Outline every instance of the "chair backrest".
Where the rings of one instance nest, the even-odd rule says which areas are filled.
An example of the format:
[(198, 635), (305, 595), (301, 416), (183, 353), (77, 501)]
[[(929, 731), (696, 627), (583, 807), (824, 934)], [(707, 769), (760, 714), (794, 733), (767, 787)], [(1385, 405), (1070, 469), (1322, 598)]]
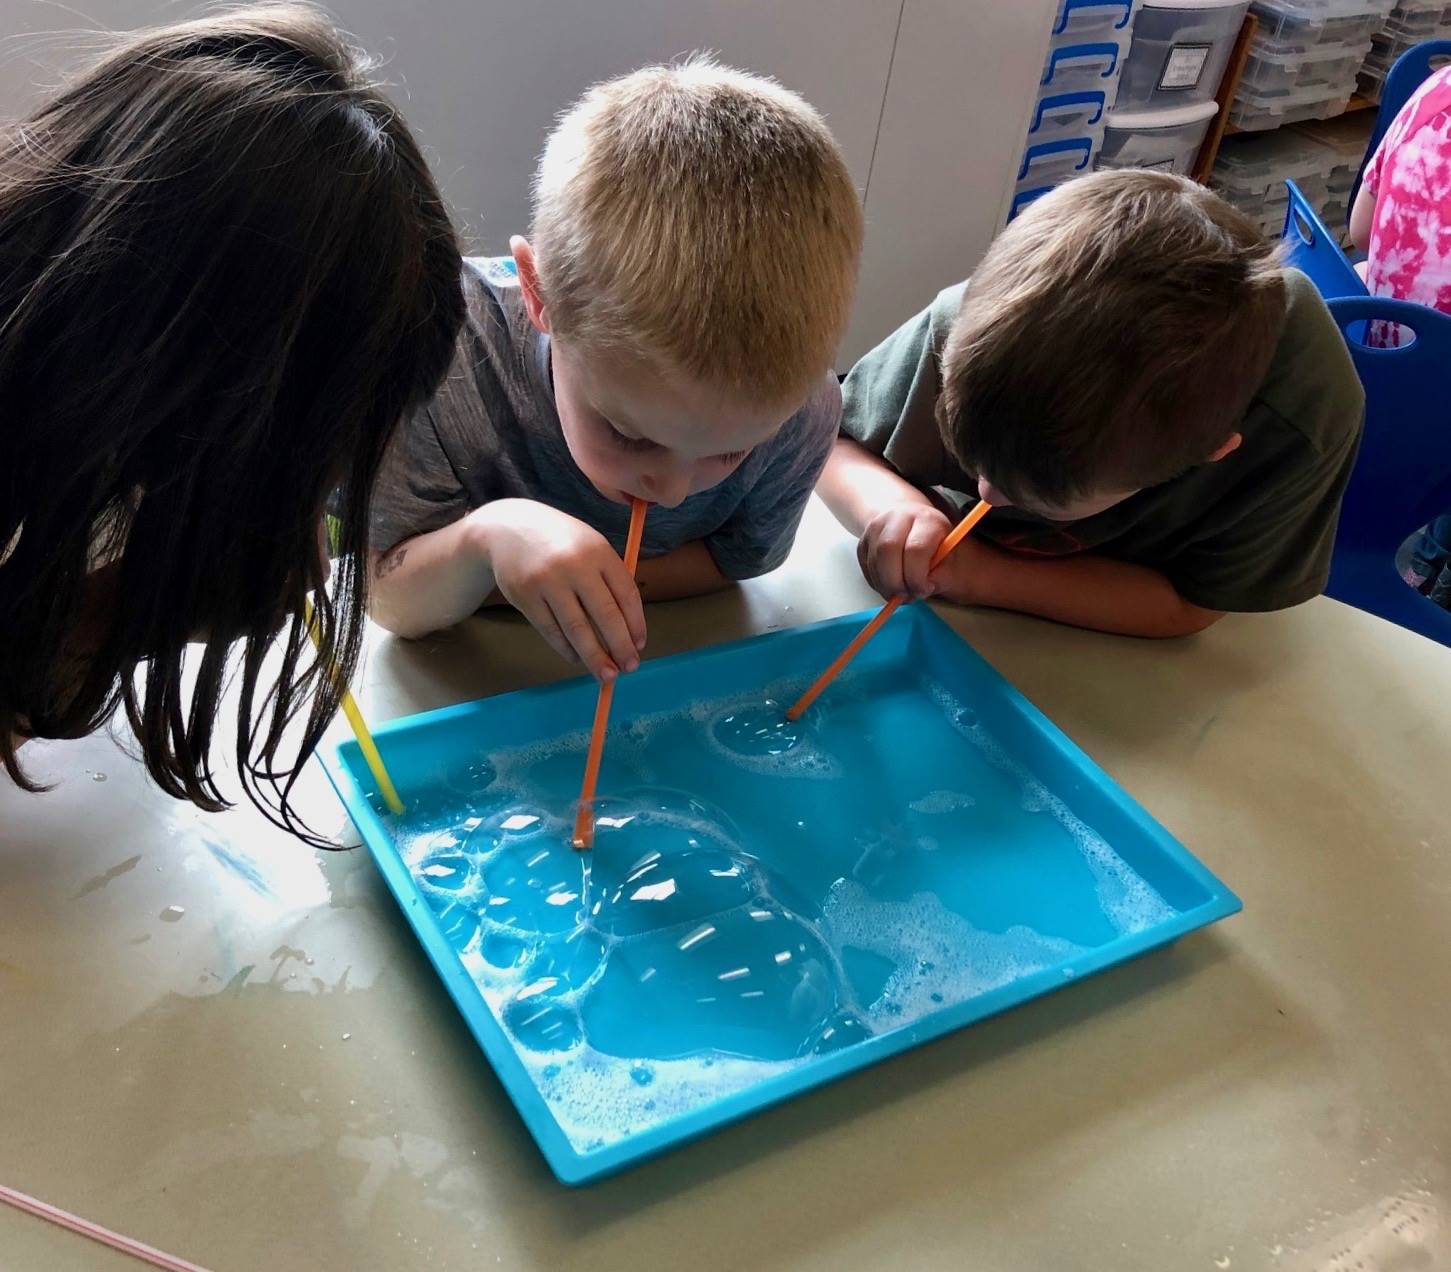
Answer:
[(1349, 207), (1353, 209), (1367, 165), (1394, 119), (1427, 77), (1442, 64), (1451, 60), (1451, 39), (1438, 39), (1423, 42), (1410, 48), (1399, 57), (1387, 74), (1382, 91), (1372, 134), (1351, 192)]
[(1344, 254), (1335, 235), (1331, 233), (1293, 181), (1287, 181), (1288, 201), (1282, 236), (1287, 262), (1308, 275), (1322, 296), (1328, 301), (1336, 297), (1368, 295), (1365, 285)]
[[(1451, 647), (1451, 614), (1412, 590), (1396, 573), (1395, 552), (1408, 537), (1451, 508), (1451, 317), (1425, 306), (1379, 297), (1342, 297), (1329, 300), (1328, 307), (1344, 336), (1366, 393), (1366, 419), (1361, 447), (1344, 499), (1326, 593)], [(1395, 324), (1414, 333), (1415, 341), (1394, 347), (1375, 347), (1365, 343), (1372, 323)]]
[[(1346, 493), (1340, 526), (1340, 539), (1348, 548), (1389, 547), (1392, 553), (1409, 534), (1451, 509), (1451, 338), (1451, 316), (1418, 304), (1379, 297), (1330, 299), (1329, 308), (1345, 338), (1366, 393), (1366, 423), (1360, 452)], [(1375, 347), (1365, 343), (1369, 324), (1377, 320), (1411, 329), (1416, 339), (1396, 347)]]

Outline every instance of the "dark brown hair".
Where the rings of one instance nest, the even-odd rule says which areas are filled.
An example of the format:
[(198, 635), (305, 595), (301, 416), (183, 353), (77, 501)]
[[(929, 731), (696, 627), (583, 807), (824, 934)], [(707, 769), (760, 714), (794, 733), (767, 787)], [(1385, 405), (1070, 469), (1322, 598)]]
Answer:
[[(346, 678), (357, 662), (365, 603), (365, 539), (370, 488), (395, 425), (442, 380), (462, 316), (459, 245), (433, 178), (398, 112), (369, 81), (363, 60), (317, 11), (293, 3), (251, 6), (127, 37), (0, 141), (0, 764), (27, 790), (14, 736), (78, 737), (123, 708), (150, 774), (164, 791), (208, 809), (224, 807), (208, 757), (225, 682), (234, 676), (239, 709), (234, 747), (245, 793), (281, 824), (298, 829), (287, 800), (293, 781), (337, 708), (340, 689), (310, 650), (303, 615), (307, 596), (315, 594), (321, 647)], [(324, 503), (338, 489), (342, 549), (331, 598), (317, 536)], [(283, 735), (297, 719), (298, 756), (283, 759)]]
[(992, 243), (970, 282), (943, 352), (939, 416), (946, 444), (967, 472), (987, 479), (1010, 497), (1062, 505), (1082, 496), (1134, 490), (1163, 482), (1202, 462), (1229, 438), (1265, 374), (1285, 317), (1284, 281), (1275, 250), (1253, 224), (1217, 196), (1184, 177), (1145, 169), (1099, 173), (1070, 182), (1032, 205)]

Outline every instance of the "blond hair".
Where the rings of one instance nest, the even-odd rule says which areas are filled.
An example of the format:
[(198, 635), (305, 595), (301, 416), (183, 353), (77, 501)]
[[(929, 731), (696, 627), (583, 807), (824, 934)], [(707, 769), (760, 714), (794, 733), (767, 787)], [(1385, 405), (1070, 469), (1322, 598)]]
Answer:
[(862, 234), (860, 203), (838, 147), (819, 113), (781, 85), (695, 56), (680, 64), (652, 66), (592, 87), (561, 119), (549, 138), (536, 174), (532, 236), (552, 332), (592, 349), (620, 353), (668, 366), (768, 404), (802, 396), (830, 368), (849, 313)]
[(943, 351), (939, 419), (946, 444), (967, 472), (986, 478), (1011, 497), (1065, 504), (1077, 497), (1134, 490), (1161, 483), (1204, 461), (1231, 436), (1265, 375), (1285, 318), (1285, 284), (1277, 253), (1255, 225), (1217, 196), (1185, 177), (1152, 170), (1105, 171), (1072, 181), (1034, 203), (997, 238), (972, 276)]

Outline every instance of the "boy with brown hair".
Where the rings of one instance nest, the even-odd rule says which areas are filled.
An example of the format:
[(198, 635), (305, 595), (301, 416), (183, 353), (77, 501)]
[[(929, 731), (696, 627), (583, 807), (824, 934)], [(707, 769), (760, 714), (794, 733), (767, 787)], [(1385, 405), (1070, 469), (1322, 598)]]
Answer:
[[(558, 122), (539, 163), (531, 238), (511, 240), (512, 257), (468, 261), (463, 275), (469, 314), (453, 368), (435, 400), (400, 430), (373, 498), (373, 616), (396, 634), (417, 635), (457, 622), (485, 603), (512, 603), (562, 653), (606, 681), (635, 668), (646, 637), (641, 594), (655, 600), (699, 594), (775, 568), (788, 553), (802, 512), (837, 435), (841, 395), (831, 365), (850, 307), (863, 227), (858, 199), (841, 154), (819, 114), (778, 84), (697, 57), (677, 66), (655, 66), (594, 87)], [(651, 503), (636, 585), (618, 557), (634, 497)]]
[[(969, 281), (950, 289), (858, 363), (845, 382), (842, 432), (819, 490), (840, 521), (857, 536), (862, 570), (878, 591), (1010, 609), (1107, 632), (1164, 637), (1201, 631), (1228, 611), (1264, 611), (1293, 606), (1321, 592), (1326, 581), (1339, 505), (1357, 450), (1365, 401), (1342, 335), (1307, 277), (1278, 264), (1274, 246), (1224, 201), (1186, 178), (1151, 170), (1124, 170), (1075, 179), (1032, 205), (998, 237)], [(955, 519), (982, 498), (995, 509), (929, 579), (927, 563)]]

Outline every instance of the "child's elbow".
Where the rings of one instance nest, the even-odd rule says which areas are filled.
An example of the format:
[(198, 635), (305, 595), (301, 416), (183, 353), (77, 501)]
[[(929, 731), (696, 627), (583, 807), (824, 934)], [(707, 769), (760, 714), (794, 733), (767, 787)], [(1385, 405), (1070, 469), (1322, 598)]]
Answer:
[(1156, 634), (1164, 638), (1172, 638), (1192, 636), (1205, 631), (1224, 617), (1224, 612), (1201, 607), (1181, 598), (1177, 610), (1166, 623), (1163, 630)]

